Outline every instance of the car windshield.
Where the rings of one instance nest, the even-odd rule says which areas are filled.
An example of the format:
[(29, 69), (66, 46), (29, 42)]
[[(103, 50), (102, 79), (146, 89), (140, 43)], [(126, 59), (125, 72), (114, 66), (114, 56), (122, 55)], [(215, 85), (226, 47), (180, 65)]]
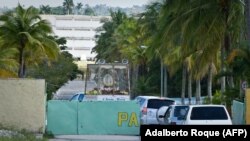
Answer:
[(193, 120), (224, 120), (228, 119), (228, 117), (226, 113), (225, 108), (221, 107), (193, 107), (191, 114), (191, 115), (190, 119)]
[(70, 101), (74, 100), (78, 100), (78, 95), (77, 94), (73, 96), (70, 100)]
[(145, 101), (145, 99), (141, 98), (137, 98), (136, 100), (137, 104), (138, 102), (141, 107)]
[(173, 100), (161, 99), (150, 99), (149, 98), (147, 107), (149, 108), (158, 109), (163, 106), (168, 106), (174, 104), (174, 101)]

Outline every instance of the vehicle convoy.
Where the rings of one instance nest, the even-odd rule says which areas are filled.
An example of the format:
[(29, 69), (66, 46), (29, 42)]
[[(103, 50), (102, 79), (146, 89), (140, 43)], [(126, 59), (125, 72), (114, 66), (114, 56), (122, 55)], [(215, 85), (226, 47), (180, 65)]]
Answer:
[(225, 106), (223, 105), (172, 105), (167, 109), (164, 115), (160, 115), (157, 117), (158, 121), (163, 121), (158, 123), (160, 124), (169, 125), (169, 124), (176, 125), (232, 125), (232, 121), (228, 112)]
[(134, 99), (139, 105), (140, 107), (140, 123), (143, 124), (159, 124), (158, 120), (157, 119), (157, 111), (160, 107), (165, 106), (167, 106), (175, 104), (175, 101), (171, 99), (167, 98), (152, 96), (139, 96)]

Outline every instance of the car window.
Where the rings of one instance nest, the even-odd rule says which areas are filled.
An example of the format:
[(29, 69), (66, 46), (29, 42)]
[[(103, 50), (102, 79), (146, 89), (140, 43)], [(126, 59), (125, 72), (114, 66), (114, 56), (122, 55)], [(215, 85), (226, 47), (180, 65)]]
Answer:
[(141, 106), (142, 106), (145, 101), (145, 99), (141, 98), (137, 98), (135, 99), (137, 103)]
[(180, 120), (184, 119), (186, 115), (188, 110), (188, 106), (176, 106), (174, 110), (174, 117), (176, 117)]
[(150, 99), (149, 98), (147, 107), (149, 108), (158, 109), (163, 106), (168, 106), (174, 104), (174, 101), (173, 100), (161, 99)]
[(83, 100), (84, 96), (84, 94), (80, 94), (78, 100), (81, 101)]
[(71, 99), (72, 100), (78, 100), (78, 95), (74, 95)]
[(224, 108), (225, 107), (193, 107), (191, 114), (191, 115), (190, 119), (193, 120), (223, 120), (228, 119), (228, 117)]
[(172, 107), (169, 107), (166, 112), (165, 114), (165, 118), (169, 118), (172, 110)]

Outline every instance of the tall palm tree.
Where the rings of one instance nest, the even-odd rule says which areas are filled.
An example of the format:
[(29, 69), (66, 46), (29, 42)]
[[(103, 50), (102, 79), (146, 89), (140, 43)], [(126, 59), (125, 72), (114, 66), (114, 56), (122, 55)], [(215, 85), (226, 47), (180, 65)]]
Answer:
[(22, 6), (18, 5), (14, 11), (8, 12), (0, 16), (0, 20), (3, 24), (0, 27), (0, 37), (2, 42), (1, 45), (7, 47), (12, 48), (16, 48), (18, 51), (16, 55), (16, 58), (18, 62), (18, 77), (25, 77), (25, 72), (31, 59), (33, 63), (39, 62), (42, 59), (56, 59), (57, 55), (59, 52), (58, 46), (55, 41), (48, 38), (48, 34), (52, 33), (52, 29), (50, 25), (47, 20), (42, 20), (39, 14), (38, 10), (32, 7), (25, 9)]
[[(225, 70), (223, 63), (225, 59), (224, 50), (228, 52), (230, 49), (230, 43), (237, 41), (241, 28), (239, 28), (242, 23), (243, 11), (243, 3), (239, 0), (234, 1), (226, 0), (214, 0), (206, 1), (198, 0), (188, 1), (173, 0), (165, 1), (160, 14), (160, 24), (161, 30), (158, 37), (155, 41), (160, 43), (159, 47), (163, 50), (169, 50), (168, 48), (176, 46), (181, 46), (184, 57), (191, 52), (196, 51), (194, 52), (200, 51), (201, 52), (199, 56), (196, 61), (198, 64), (196, 68), (199, 73), (194, 76), (196, 80), (200, 80), (209, 69), (207, 69), (209, 65), (214, 62), (216, 53), (221, 51), (221, 57), (222, 61), (221, 71)], [(225, 89), (224, 84), (225, 81), (222, 81), (222, 91)], [(223, 77), (222, 80), (226, 80)]]
[(73, 0), (64, 0), (63, 5), (63, 6), (67, 11), (67, 13), (68, 15), (72, 13), (72, 10), (74, 6), (74, 4)]

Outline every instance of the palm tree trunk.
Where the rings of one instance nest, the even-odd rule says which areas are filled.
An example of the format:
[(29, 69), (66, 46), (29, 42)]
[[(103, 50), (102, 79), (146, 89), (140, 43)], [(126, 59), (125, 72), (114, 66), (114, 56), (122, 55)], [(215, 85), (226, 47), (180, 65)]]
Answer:
[(163, 76), (163, 62), (161, 60), (161, 95), (160, 95), (162, 98), (163, 94), (163, 90), (164, 92), (163, 85), (164, 87), (163, 81), (164, 83)]
[(135, 90), (135, 89), (137, 86), (137, 84), (139, 76), (139, 66), (138, 65), (134, 65), (134, 71), (133, 69), (134, 73), (133, 72), (134, 76), (133, 78), (132, 76), (133, 80), (133, 85), (134, 95), (137, 96), (138, 94)]
[(213, 75), (212, 70), (212, 64), (210, 64), (209, 69), (208, 80), (208, 84), (207, 85), (209, 86), (207, 87), (208, 89), (207, 88), (208, 92), (207, 90), (208, 94), (209, 103), (212, 103), (212, 79)]
[[(225, 25), (226, 27), (225, 28), (226, 30), (224, 34), (223, 46), (221, 48), (221, 68), (223, 74), (226, 70), (225, 61), (226, 63), (226, 51), (229, 52), (230, 50), (230, 36), (228, 32), (226, 32), (230, 29), (228, 29), (229, 25), (228, 27), (228, 22), (230, 7), (230, 2), (228, 1), (226, 1), (225, 5), (226, 5), (223, 9), (224, 14), (225, 18), (224, 21), (226, 25)], [(226, 86), (226, 78), (224, 75), (221, 79), (221, 99), (223, 102), (223, 93), (225, 92)]]
[[(221, 72), (224, 73), (225, 71), (225, 62), (224, 64), (225, 58), (224, 60), (225, 56), (225, 49), (223, 46), (221, 49)], [(222, 76), (221, 79), (221, 90), (222, 96), (225, 91), (226, 87), (226, 80), (225, 76)]]
[(198, 80), (196, 80), (196, 104), (200, 104), (201, 103), (200, 98), (201, 100), (201, 92), (200, 79)]
[(181, 96), (181, 100), (182, 104), (185, 104), (185, 93), (186, 79), (186, 68), (183, 64), (182, 80), (182, 87)]
[(192, 99), (191, 100), (192, 96), (192, 75), (190, 71), (188, 74), (188, 95), (189, 105), (193, 104), (192, 103), (191, 101)]
[(247, 40), (250, 41), (250, 11), (249, 7), (250, 9), (250, 4), (249, 0), (245, 0), (245, 8), (246, 12), (245, 10), (246, 16), (246, 20), (247, 24), (246, 22), (247, 26)]
[(167, 67), (168, 66), (164, 65), (164, 97), (167, 97), (168, 96), (167, 89)]
[(234, 81), (234, 77), (232, 76), (229, 77), (230, 88), (234, 88), (235, 86)]
[(19, 64), (18, 77), (20, 78), (24, 78), (24, 51), (22, 47), (20, 48), (19, 49)]

